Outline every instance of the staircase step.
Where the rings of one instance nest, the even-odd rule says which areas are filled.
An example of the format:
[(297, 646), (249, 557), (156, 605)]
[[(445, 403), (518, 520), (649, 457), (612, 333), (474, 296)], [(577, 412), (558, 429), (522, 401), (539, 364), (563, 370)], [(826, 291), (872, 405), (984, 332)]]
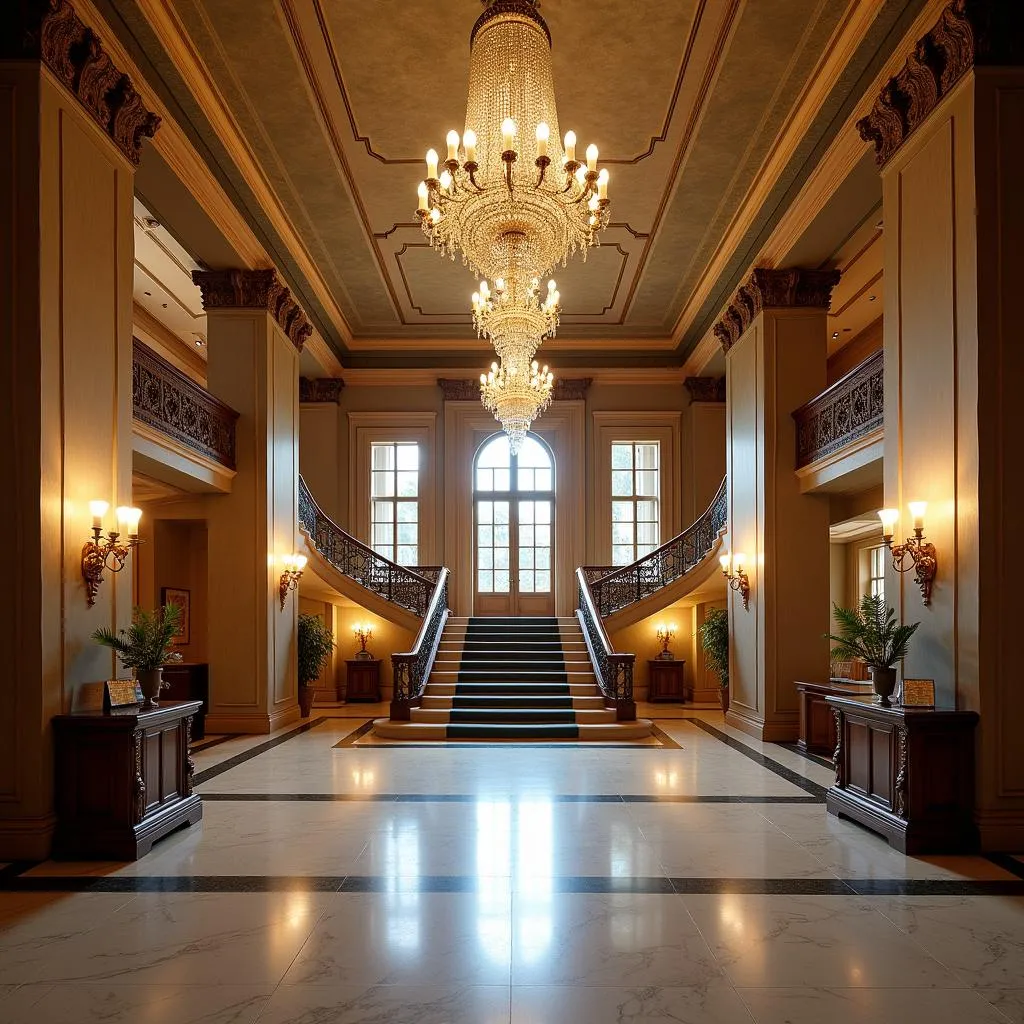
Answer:
[(561, 740), (573, 740), (611, 743), (632, 741), (650, 736), (653, 723), (643, 718), (632, 722), (620, 722), (569, 726), (560, 724), (496, 725), (469, 723), (454, 725), (380, 719), (374, 722), (373, 734), (381, 738), (409, 741), (480, 740), (536, 741), (540, 743)]
[(569, 695), (575, 697), (592, 697), (600, 694), (596, 682), (582, 683), (571, 682), (565, 685), (536, 683), (514, 684), (510, 683), (490, 684), (465, 683), (457, 684), (453, 681), (438, 681), (432, 676), (425, 689), (425, 694), (438, 697), (467, 696), (512, 696), (532, 693), (539, 695)]
[(480, 694), (476, 695), (444, 695), (434, 694), (428, 691), (422, 698), (422, 707), (434, 710), (444, 710), (454, 708), (520, 708), (527, 706), (534, 708), (548, 708), (599, 711), (604, 709), (604, 699), (600, 695), (578, 696), (535, 694), (528, 697), (521, 695)]

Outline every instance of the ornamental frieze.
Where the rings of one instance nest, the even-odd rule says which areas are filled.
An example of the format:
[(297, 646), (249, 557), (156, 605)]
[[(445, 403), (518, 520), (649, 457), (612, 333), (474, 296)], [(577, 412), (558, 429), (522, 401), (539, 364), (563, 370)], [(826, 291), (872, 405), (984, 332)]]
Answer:
[[(445, 401), (480, 401), (480, 381), (469, 379), (461, 379), (439, 378), (437, 382), (442, 391)], [(584, 400), (593, 378), (567, 378), (565, 379), (555, 379), (551, 397), (556, 401)]]
[(340, 396), (345, 384), (344, 380), (340, 378), (315, 378), (299, 377), (299, 395), (300, 403), (313, 404), (340, 404)]

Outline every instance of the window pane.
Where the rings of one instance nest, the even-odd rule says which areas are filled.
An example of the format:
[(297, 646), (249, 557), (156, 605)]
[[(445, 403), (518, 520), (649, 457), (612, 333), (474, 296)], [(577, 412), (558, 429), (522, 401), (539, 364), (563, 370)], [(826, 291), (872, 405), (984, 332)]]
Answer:
[(478, 467), (477, 472), (477, 479), (476, 486), (478, 491), (492, 491), (494, 488), (493, 475), (493, 469), (482, 467)]
[(630, 496), (633, 492), (633, 475), (631, 471), (613, 470), (612, 475), (612, 494), (620, 496)]
[(657, 495), (658, 475), (657, 470), (644, 470), (636, 472), (636, 493), (639, 495)]
[(392, 496), (394, 493), (394, 474), (390, 472), (372, 472), (372, 496)]
[(499, 525), (494, 528), (494, 545), (508, 548), (509, 544), (509, 535), (510, 531), (508, 525)]
[(394, 538), (394, 528), (392, 523), (382, 523), (374, 524), (373, 529), (373, 546), (384, 545), (389, 545), (393, 544)]
[(373, 444), (371, 447), (371, 469), (374, 471), (394, 469), (394, 445), (390, 444)]
[(501, 434), (490, 441), (480, 453), (478, 460), (478, 466), (497, 467), (509, 467), (511, 463), (511, 455), (508, 435)]
[(534, 437), (526, 436), (518, 454), (518, 466), (523, 467), (551, 467), (551, 460), (546, 449)]
[(497, 491), (507, 492), (511, 489), (510, 478), (510, 470), (502, 468), (494, 470), (494, 489)]
[(482, 524), (489, 524), (493, 522), (493, 503), (488, 501), (482, 501), (477, 503), (478, 513), (478, 522)]
[(520, 524), (532, 524), (534, 521), (534, 502), (522, 501), (519, 504), (519, 520)]
[(478, 543), (480, 547), (490, 547), (493, 542), (493, 527), (486, 525), (480, 525), (478, 528)]
[(399, 496), (413, 497), (417, 495), (418, 491), (418, 472), (399, 471), (397, 474), (397, 488)]
[(612, 564), (618, 566), (627, 565), (633, 561), (633, 545), (623, 546), (615, 545), (612, 549)]
[(635, 468), (639, 470), (644, 469), (657, 469), (659, 464), (659, 445), (655, 443), (636, 444), (635, 461)]
[(491, 548), (481, 546), (478, 552), (478, 568), (483, 569), (493, 569), (493, 553)]
[(534, 469), (526, 467), (519, 467), (517, 474), (517, 488), (521, 491), (532, 491), (536, 489), (534, 478)]
[(520, 568), (527, 568), (532, 569), (534, 566), (534, 551), (531, 547), (520, 548), (519, 559)]
[(657, 547), (659, 538), (658, 523), (639, 523), (637, 529), (637, 540), (639, 544), (646, 545), (650, 548)]
[(634, 506), (633, 502), (627, 501), (612, 501), (612, 518), (613, 522), (632, 522)]
[(398, 546), (398, 554), (396, 560), (399, 564), (406, 565), (414, 565), (418, 564), (417, 545)]
[(552, 476), (552, 471), (549, 469), (537, 469), (535, 472), (535, 488), (539, 491), (549, 491), (553, 489)]
[(416, 545), (418, 538), (417, 534), (418, 528), (416, 523), (400, 523), (397, 528), (397, 543), (405, 545)]
[(508, 593), (510, 590), (510, 576), (508, 570), (499, 570), (494, 572), (494, 591), (498, 593)]
[(393, 518), (393, 514), (394, 506), (392, 502), (386, 501), (374, 501), (372, 504), (372, 518), (374, 522), (391, 522)]
[(494, 503), (494, 510), (495, 518), (494, 520), (496, 524), (509, 524), (509, 502), (503, 501)]
[(539, 547), (550, 547), (551, 543), (551, 527), (547, 525), (538, 525), (535, 529), (535, 544)]
[(509, 567), (509, 549), (506, 547), (498, 547), (494, 549), (494, 565), (496, 569), (503, 569), (507, 570)]
[(535, 566), (539, 569), (550, 569), (550, 548), (545, 547), (535, 548)]
[(478, 588), (479, 592), (486, 593), (493, 592), (493, 572), (490, 570), (480, 570), (478, 573)]
[(649, 500), (636, 501), (636, 515), (638, 521), (653, 522), (658, 522), (658, 502)]
[(632, 544), (634, 541), (634, 528), (632, 523), (614, 523), (612, 530), (612, 540), (613, 544)]
[(535, 503), (535, 520), (537, 524), (546, 523), (550, 523), (551, 519), (551, 501), (539, 501)]
[(636, 558), (639, 559), (645, 556), (655, 549), (656, 545), (652, 545), (638, 544), (636, 550)]
[(416, 523), (418, 520), (418, 503), (410, 501), (397, 502), (397, 518), (399, 523), (406, 522)]
[(549, 592), (551, 588), (549, 571), (537, 571), (535, 574), (535, 591), (543, 593)]
[(401, 444), (397, 446), (397, 470), (419, 471), (419, 449), (417, 444)]
[(533, 525), (520, 525), (519, 532), (519, 542), (521, 547), (529, 547), (535, 545), (535, 529)]
[(633, 447), (629, 444), (612, 444), (612, 468), (628, 470), (632, 468), (632, 461)]
[(532, 570), (520, 570), (519, 575), (519, 590), (525, 593), (532, 593), (534, 590), (534, 574)]

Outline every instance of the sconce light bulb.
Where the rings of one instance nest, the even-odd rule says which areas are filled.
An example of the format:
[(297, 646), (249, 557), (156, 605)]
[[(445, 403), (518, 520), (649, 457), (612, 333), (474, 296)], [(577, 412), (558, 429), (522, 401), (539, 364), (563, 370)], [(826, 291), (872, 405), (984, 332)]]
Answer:
[(109, 503), (101, 500), (93, 500), (88, 503), (89, 505), (90, 514), (95, 518), (101, 518), (105, 515), (109, 508)]
[(737, 553), (733, 555), (733, 564), (737, 573), (741, 572), (745, 559), (745, 555), (742, 553)]
[(300, 572), (304, 570), (308, 560), (306, 556), (301, 554), (297, 554), (293, 556), (295, 570)]
[(927, 509), (927, 501), (911, 501), (908, 506), (913, 520), (914, 529), (923, 529), (924, 519)]
[(730, 555), (727, 553), (720, 556), (719, 561), (723, 573), (729, 574), (731, 560)]
[(877, 512), (882, 524), (883, 537), (891, 538), (894, 533), (896, 523), (899, 517), (899, 513), (897, 509), (889, 508), (883, 508)]

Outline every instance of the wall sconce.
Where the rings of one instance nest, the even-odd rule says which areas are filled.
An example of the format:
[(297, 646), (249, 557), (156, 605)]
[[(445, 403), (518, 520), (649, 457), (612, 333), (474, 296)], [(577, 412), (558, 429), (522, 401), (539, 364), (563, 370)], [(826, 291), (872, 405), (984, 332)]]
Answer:
[[(130, 550), (138, 545), (138, 526), (142, 513), (139, 508), (121, 506), (115, 509), (119, 530), (109, 532), (104, 538), (102, 526), (102, 521), (109, 508), (109, 502), (98, 500), (89, 501), (89, 507), (92, 518), (92, 538), (84, 544), (82, 552), (81, 569), (86, 589), (87, 605), (94, 606), (104, 568), (115, 574), (125, 566)], [(127, 534), (127, 543), (120, 540), (121, 534)]]
[[(892, 541), (899, 515), (899, 510), (890, 508), (878, 510), (878, 515), (882, 523), (883, 538), (886, 545), (891, 551), (893, 568), (900, 573), (915, 569), (915, 580), (921, 591), (924, 606), (930, 605), (932, 586), (937, 570), (937, 559), (935, 545), (924, 541), (924, 518), (927, 508), (927, 501), (909, 502), (909, 509), (913, 520), (914, 536), (906, 539), (904, 543), (893, 545)], [(910, 563), (905, 562), (909, 556)]]
[(372, 659), (372, 654), (367, 650), (366, 645), (373, 635), (372, 623), (355, 623), (352, 628), (353, 633), (356, 639), (360, 644), (360, 650), (356, 653), (355, 658), (362, 660), (368, 660)]
[(658, 625), (656, 632), (657, 640), (664, 647), (657, 657), (662, 660), (674, 660), (674, 656), (669, 649), (669, 645), (679, 627), (674, 623)]
[(284, 570), (280, 578), (279, 593), (281, 610), (284, 609), (287, 594), (291, 591), (296, 589), (307, 562), (307, 557), (300, 554), (294, 553), (283, 557)]
[(719, 559), (723, 574), (727, 579), (729, 587), (741, 595), (745, 611), (749, 605), (749, 592), (750, 588), (749, 579), (742, 566), (745, 560), (745, 554), (737, 553), (733, 555), (727, 553), (722, 555)]

